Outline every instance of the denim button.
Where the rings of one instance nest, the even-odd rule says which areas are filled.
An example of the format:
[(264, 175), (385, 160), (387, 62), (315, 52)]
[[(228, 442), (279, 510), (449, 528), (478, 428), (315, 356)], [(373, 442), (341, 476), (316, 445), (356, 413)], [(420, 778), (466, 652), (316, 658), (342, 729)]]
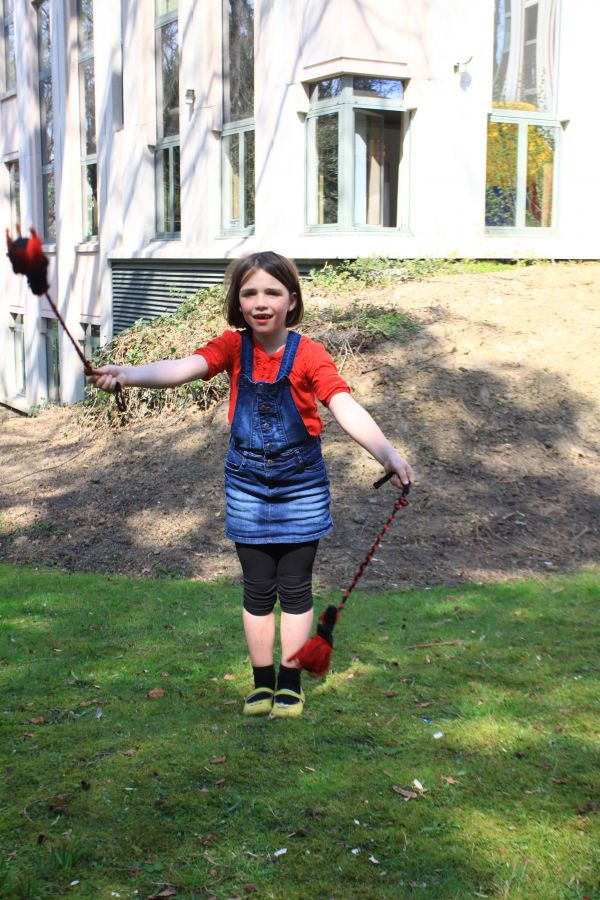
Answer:
[(266, 449), (269, 450), (273, 449), (273, 444), (271, 443), (267, 443), (266, 445)]
[(270, 411), (270, 407), (268, 404), (264, 403), (260, 405), (260, 410), (264, 412), (269, 411)]
[(266, 422), (262, 424), (262, 428), (264, 431), (268, 431), (271, 429), (271, 425), (268, 423)]
[(272, 466), (274, 465), (274, 461), (272, 459), (268, 459), (270, 460), (267, 460), (267, 466)]

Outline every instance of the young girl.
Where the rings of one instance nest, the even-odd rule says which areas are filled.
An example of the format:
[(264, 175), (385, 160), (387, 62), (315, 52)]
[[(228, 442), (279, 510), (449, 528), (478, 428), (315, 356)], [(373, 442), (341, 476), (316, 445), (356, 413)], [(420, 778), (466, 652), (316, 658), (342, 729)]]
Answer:
[[(325, 404), (341, 427), (389, 472), (393, 472), (392, 484), (398, 488), (413, 481), (412, 469), (387, 440), (372, 418), (354, 399), (325, 347), (289, 329), (303, 319), (303, 305), (298, 273), (293, 262), (273, 252), (255, 253), (233, 262), (226, 276), (226, 314), (228, 325), (243, 331), (228, 330), (187, 357), (139, 366), (105, 365), (94, 372), (93, 383), (106, 391), (114, 391), (116, 384), (153, 388), (173, 387), (198, 379), (208, 379), (225, 370), (230, 378), (229, 417), (232, 436), (225, 464), (226, 535), (234, 541), (243, 572), (243, 622), (254, 674), (254, 689), (246, 698), (243, 710), (245, 715), (301, 716), (304, 704), (299, 667), (290, 659), (311, 635), (313, 619), (312, 572), (319, 539), (331, 531), (329, 484), (319, 441), (323, 424), (317, 412), (316, 399)], [(273, 659), (275, 636), (274, 606), (278, 596), (281, 608), (280, 633), (282, 662), (276, 677)]]

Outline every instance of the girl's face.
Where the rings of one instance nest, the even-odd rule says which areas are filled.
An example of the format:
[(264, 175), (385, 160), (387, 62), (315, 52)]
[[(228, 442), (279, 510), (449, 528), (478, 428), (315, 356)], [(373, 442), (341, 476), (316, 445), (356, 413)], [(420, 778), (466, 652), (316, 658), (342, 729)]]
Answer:
[(297, 300), (296, 293), (290, 294), (287, 288), (277, 279), (262, 269), (254, 269), (248, 275), (240, 288), (239, 299), (240, 307), (245, 321), (258, 337), (263, 336), (268, 339), (275, 340), (280, 337), (285, 341), (284, 334), (287, 330), (286, 325), (286, 318), (289, 312), (295, 308)]

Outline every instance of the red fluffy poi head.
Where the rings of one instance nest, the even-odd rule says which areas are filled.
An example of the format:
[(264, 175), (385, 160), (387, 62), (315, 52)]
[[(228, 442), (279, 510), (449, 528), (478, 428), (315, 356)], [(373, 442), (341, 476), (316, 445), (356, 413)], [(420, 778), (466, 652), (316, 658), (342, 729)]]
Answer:
[(47, 292), (49, 286), (47, 280), (48, 258), (43, 254), (42, 242), (35, 230), (31, 227), (31, 238), (25, 238), (20, 236), (16, 239), (12, 239), (8, 230), (6, 232), (8, 255), (15, 274), (22, 274), (26, 276), (32, 292), (38, 296)]
[(296, 662), (301, 668), (318, 677), (325, 675), (329, 668), (332, 654), (332, 648), (326, 639), (317, 634), (306, 642), (289, 660)]
[(324, 611), (319, 618), (316, 635), (309, 639), (290, 659), (295, 662), (303, 669), (318, 677), (325, 675), (329, 668), (332, 656), (333, 642), (333, 630), (340, 614), (339, 607), (329, 605)]

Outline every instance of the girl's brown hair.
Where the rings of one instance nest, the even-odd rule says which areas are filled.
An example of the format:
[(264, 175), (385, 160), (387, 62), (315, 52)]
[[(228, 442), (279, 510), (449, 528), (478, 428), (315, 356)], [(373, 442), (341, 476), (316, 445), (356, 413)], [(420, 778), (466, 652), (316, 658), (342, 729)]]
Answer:
[(296, 305), (288, 314), (286, 320), (286, 326), (293, 326), (301, 322), (303, 317), (303, 303), (298, 270), (293, 261), (272, 251), (253, 253), (232, 262), (226, 271), (224, 284), (226, 291), (224, 306), (224, 311), (228, 324), (234, 327), (243, 328), (247, 327), (240, 308), (239, 300), (240, 290), (247, 277), (260, 268), (283, 284), (290, 294), (296, 294)]

